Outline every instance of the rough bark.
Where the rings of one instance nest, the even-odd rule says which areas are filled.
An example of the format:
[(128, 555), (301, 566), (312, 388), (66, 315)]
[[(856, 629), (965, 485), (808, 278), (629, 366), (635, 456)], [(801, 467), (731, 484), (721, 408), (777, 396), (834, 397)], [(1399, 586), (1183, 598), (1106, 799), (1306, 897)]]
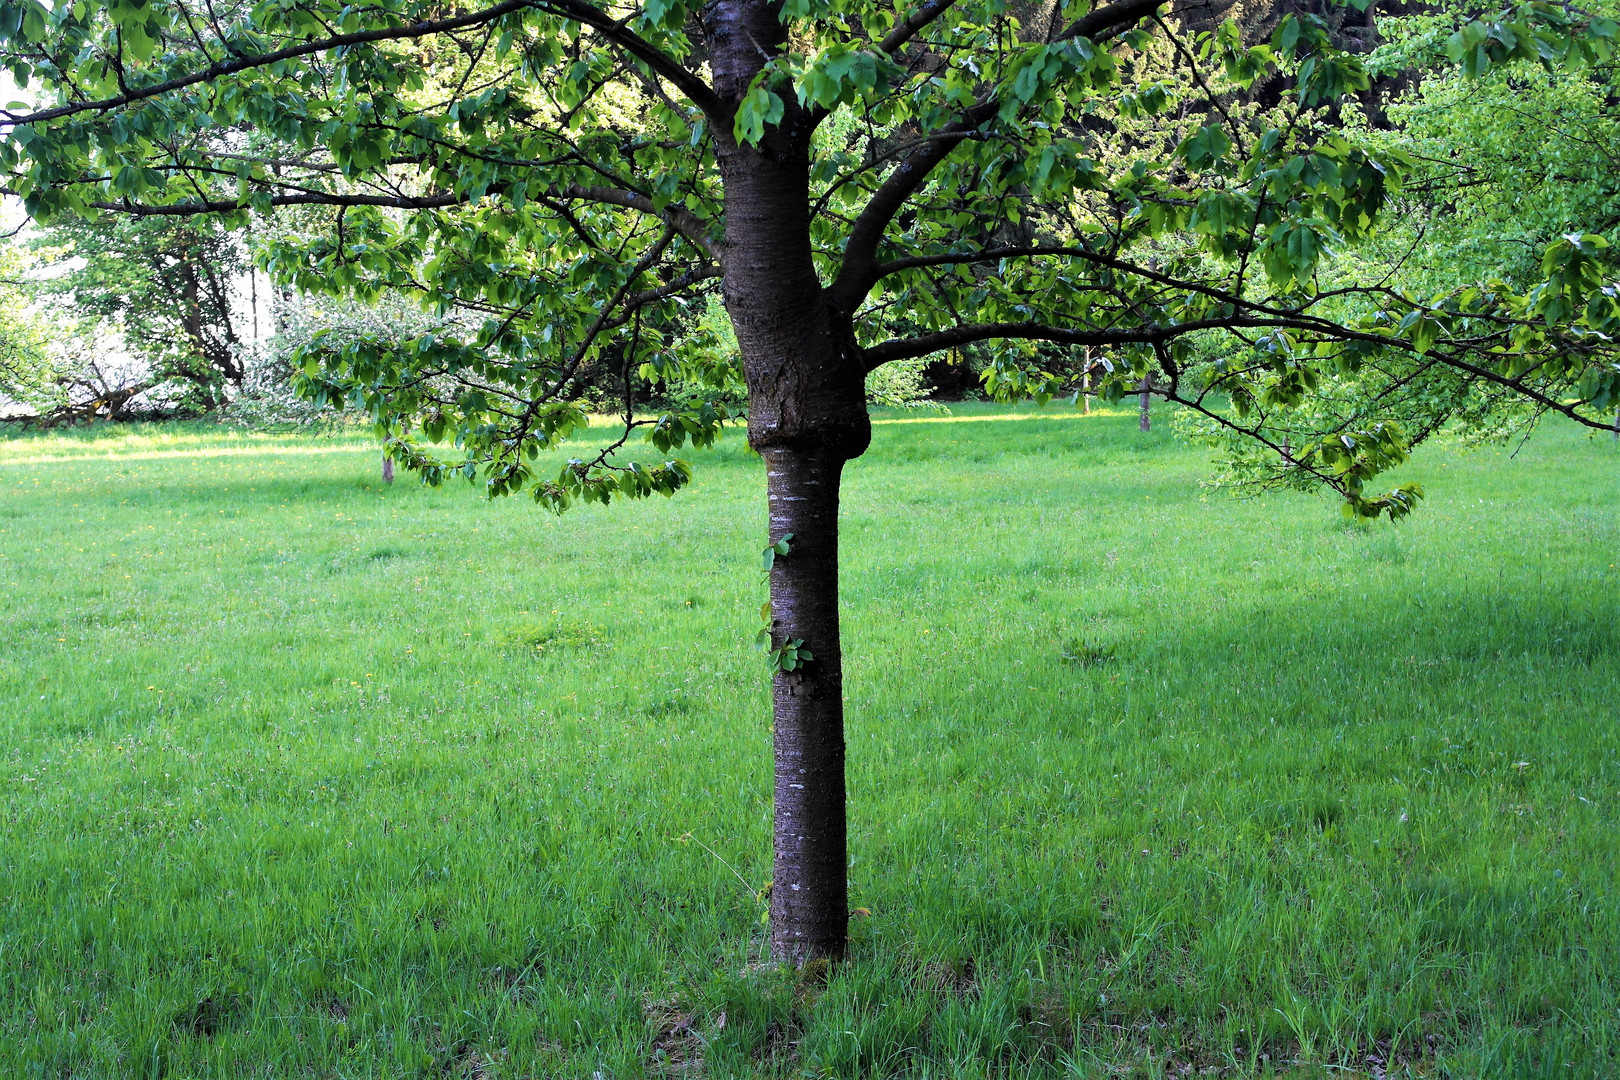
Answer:
[(770, 579), (774, 646), (800, 638), (814, 657), (804, 668), (774, 674), (775, 859), (770, 907), (773, 958), (794, 963), (842, 956), (847, 928), (846, 841), (841, 655), (838, 610), (838, 505), (842, 463), (864, 452), (870, 438), (862, 367), (842, 345), (811, 262), (806, 221), (808, 161), (796, 155), (773, 156), (746, 148), (732, 153), (753, 159), (741, 168), (727, 167), (727, 243), (724, 278), (725, 299), (738, 338), (749, 389), (749, 439), (767, 464), (771, 542), (792, 533), (789, 552), (775, 560)]
[[(814, 658), (803, 667), (773, 674), (775, 769), (775, 857), (770, 906), (773, 958), (794, 963), (842, 955), (847, 932), (847, 876), (842, 679), (838, 605), (838, 504), (842, 464), (866, 450), (871, 430), (865, 402), (865, 369), (847, 322), (829, 304), (813, 264), (809, 223), (809, 142), (815, 119), (788, 96), (786, 116), (757, 146), (735, 146), (719, 128), (726, 228), (722, 278), (725, 303), (738, 339), (749, 393), (749, 440), (767, 464), (771, 542), (792, 533), (788, 554), (777, 557), (770, 575), (773, 646), (799, 639)], [(786, 31), (775, 5), (718, 0), (705, 9), (704, 21), (716, 93), (729, 104), (739, 101), (767, 56), (784, 48)]]
[(764, 147), (735, 149), (721, 159), (726, 183), (726, 247), (723, 277), (724, 298), (739, 344), (749, 392), (749, 439), (762, 454), (767, 446), (822, 448), (852, 458), (864, 452), (871, 433), (864, 397), (864, 369), (845, 333), (838, 331), (812, 263), (808, 222), (808, 155), (791, 145), (775, 153)]
[(847, 933), (847, 860), (842, 679), (838, 603), (838, 511), (841, 453), (776, 446), (765, 449), (769, 498), (770, 537), (773, 542), (791, 533), (790, 552), (775, 559), (770, 576), (774, 645), (802, 638), (814, 659), (791, 672), (776, 671), (773, 677), (774, 806), (774, 861), (770, 908), (773, 959), (798, 963), (818, 957), (841, 958)]

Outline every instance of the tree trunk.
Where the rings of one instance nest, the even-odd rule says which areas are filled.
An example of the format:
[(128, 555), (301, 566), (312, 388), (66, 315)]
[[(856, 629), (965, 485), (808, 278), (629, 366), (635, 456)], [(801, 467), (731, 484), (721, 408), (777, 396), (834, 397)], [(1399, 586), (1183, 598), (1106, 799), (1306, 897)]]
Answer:
[(197, 387), (204, 410), (211, 412), (224, 403), (213, 391), (215, 366), (210, 355), (201, 312), (199, 283), (189, 249), (181, 249), (175, 269), (181, 279), (182, 330), (192, 347), (192, 354), (186, 366), (185, 377)]
[(791, 534), (788, 553), (775, 558), (770, 575), (773, 647), (801, 639), (814, 658), (791, 672), (776, 670), (773, 676), (774, 807), (774, 861), (770, 908), (773, 959), (798, 963), (820, 956), (841, 957), (847, 932), (847, 860), (842, 679), (838, 597), (838, 512), (842, 456), (836, 453), (769, 447), (765, 452), (769, 505), (769, 538), (773, 543)]
[(1150, 393), (1152, 382), (1151, 375), (1143, 375), (1140, 386), (1140, 429), (1143, 433), (1151, 430)]
[(1084, 363), (1082, 377), (1083, 412), (1089, 415), (1091, 408), (1092, 372), (1093, 365), (1090, 347), (1085, 347), (1084, 352)]
[(745, 180), (728, 188), (728, 239), (725, 291), (749, 384), (749, 439), (766, 463), (770, 543), (792, 534), (786, 554), (775, 557), (770, 575), (773, 648), (798, 640), (813, 658), (802, 667), (773, 673), (774, 805), (774, 863), (770, 904), (772, 957), (796, 965), (821, 956), (836, 960), (843, 955), (848, 919), (842, 675), (838, 601), (838, 507), (842, 464), (865, 451), (871, 432), (864, 396), (864, 371), (835, 342), (827, 306), (802, 239), (797, 250), (771, 238), (785, 214), (772, 213), (775, 191), (746, 204), (740, 195), (756, 188)]
[[(774, 868), (770, 904), (772, 958), (793, 963), (844, 954), (848, 915), (842, 677), (838, 609), (838, 503), (842, 464), (864, 452), (872, 434), (865, 399), (865, 368), (846, 313), (833, 311), (816, 272), (810, 239), (809, 142), (814, 119), (788, 94), (782, 123), (769, 128), (759, 146), (735, 146), (726, 130), (716, 130), (718, 159), (725, 190), (724, 301), (736, 334), (748, 389), (748, 435), (767, 466), (771, 542), (793, 533), (788, 552), (777, 557), (770, 573), (773, 648), (800, 639), (813, 658), (802, 667), (773, 673), (775, 772)], [(786, 50), (786, 32), (777, 5), (737, 0), (713, 0), (703, 8), (715, 88), (722, 100), (739, 102), (768, 57)]]
[(838, 608), (838, 509), (842, 464), (865, 451), (871, 433), (860, 362), (842, 348), (811, 260), (807, 228), (808, 161), (791, 153), (736, 149), (726, 163), (727, 246), (723, 281), (726, 302), (738, 339), (749, 389), (749, 440), (766, 462), (770, 542), (792, 533), (788, 552), (775, 558), (770, 576), (773, 648), (798, 640), (814, 659), (790, 672), (773, 672), (775, 775), (774, 865), (770, 904), (772, 957), (796, 965), (818, 957), (841, 958), (847, 932), (847, 876), (842, 679)]

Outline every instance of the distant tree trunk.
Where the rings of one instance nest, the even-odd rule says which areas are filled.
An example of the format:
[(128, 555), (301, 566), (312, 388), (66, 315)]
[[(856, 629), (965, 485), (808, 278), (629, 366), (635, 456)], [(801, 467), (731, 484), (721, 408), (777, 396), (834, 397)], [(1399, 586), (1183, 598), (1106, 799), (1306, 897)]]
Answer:
[(1151, 430), (1151, 415), (1150, 410), (1151, 400), (1150, 393), (1152, 385), (1152, 375), (1144, 375), (1140, 384), (1140, 430), (1145, 433)]
[(1616, 413), (1614, 427), (1614, 439), (1620, 442), (1620, 408), (1617, 408)]
[(286, 334), (291, 330), (298, 301), (296, 292), (290, 288), (273, 288), (269, 299), (272, 334)]
[(203, 275), (212, 326), (205, 327), (202, 337), (206, 356), (210, 364), (223, 378), (228, 387), (239, 391), (246, 374), (239, 352), (241, 342), (234, 323), (233, 306), (229, 281), (218, 274), (214, 266), (206, 259), (200, 259), (197, 264)]
[(215, 391), (214, 368), (205, 331), (200, 294), (200, 286), (190, 250), (185, 248), (176, 257), (174, 272), (179, 278), (179, 299), (182, 313), (181, 328), (191, 347), (191, 357), (186, 366), (185, 376), (196, 388), (205, 411), (212, 411), (222, 403)]
[[(385, 450), (382, 456), (382, 467), (381, 471), (383, 482), (390, 485), (393, 483), (395, 473), (394, 464), (390, 455)], [(401, 436), (408, 434), (409, 428), (408, 423), (401, 423)]]
[(1091, 408), (1092, 384), (1092, 357), (1090, 347), (1085, 347), (1084, 352), (1084, 363), (1082, 377), (1083, 412), (1089, 415)]

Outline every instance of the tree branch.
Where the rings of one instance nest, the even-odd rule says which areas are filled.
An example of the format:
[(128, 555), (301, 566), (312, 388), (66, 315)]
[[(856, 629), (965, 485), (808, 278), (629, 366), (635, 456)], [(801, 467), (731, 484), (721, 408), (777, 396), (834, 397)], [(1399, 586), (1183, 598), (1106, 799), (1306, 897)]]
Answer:
[[(373, 206), (401, 209), (436, 209), (465, 204), (470, 201), (467, 197), (456, 195), (423, 196), (341, 195), (316, 192), (305, 192), (295, 195), (271, 196), (268, 201), (270, 207), (309, 205), (340, 207)], [(250, 200), (198, 200), (171, 204), (138, 204), (130, 201), (89, 203), (93, 208), (140, 217), (182, 217), (213, 213), (231, 213), (255, 208)]]
[(559, 193), (564, 196), (609, 205), (615, 205), (644, 212), (665, 221), (685, 238), (717, 262), (723, 261), (724, 248), (711, 238), (702, 220), (682, 206), (672, 203), (659, 210), (650, 197), (626, 190), (603, 187), (587, 187), (573, 183)]
[(996, 261), (1008, 258), (1032, 258), (1044, 256), (1065, 256), (1084, 257), (1091, 254), (1082, 248), (1070, 245), (1041, 246), (988, 248), (965, 252), (951, 252), (926, 255), (910, 256), (879, 264), (875, 268), (876, 276), (880, 279), (906, 269)]
[(86, 112), (104, 112), (143, 100), (243, 71), (339, 48), (379, 41), (413, 39), (482, 24), (531, 7), (533, 0), (505, 0), (491, 8), (447, 19), (418, 22), (404, 26), (337, 35), (254, 56), (245, 56), (212, 64), (205, 69), (149, 86), (129, 89), (116, 96), (95, 101), (81, 102), (19, 115), (0, 109), (0, 123), (16, 126), (41, 123)]
[(1601, 431), (1614, 431), (1614, 425), (1606, 420), (1594, 420), (1580, 414), (1576, 409), (1587, 401), (1569, 404), (1523, 384), (1517, 379), (1511, 379), (1469, 362), (1458, 355), (1436, 352), (1436, 356), (1445, 364), (1523, 396), (1550, 411), (1556, 412), (1590, 429)]
[[(719, 261), (723, 250), (710, 236), (702, 221), (683, 207), (673, 204), (660, 210), (650, 197), (626, 190), (572, 184), (549, 194), (559, 197), (637, 210), (664, 221), (711, 259)], [(345, 194), (305, 191), (297, 194), (272, 196), (267, 202), (270, 207), (305, 205), (340, 207), (370, 206), (416, 210), (439, 209), (471, 203), (472, 199), (466, 195), (446, 194), (428, 196)], [(98, 209), (140, 217), (157, 216), (179, 217), (211, 213), (230, 213), (255, 208), (251, 200), (198, 200), (171, 204), (145, 205), (129, 202), (96, 202), (89, 204)]]
[[(880, 186), (856, 220), (850, 232), (839, 274), (827, 291), (833, 307), (849, 318), (876, 282), (876, 253), (888, 224), (928, 179), (929, 174), (962, 142), (968, 139), (1000, 110), (1000, 102), (991, 96), (966, 109), (960, 118), (942, 129), (929, 143), (905, 159)], [(1152, 14), (1165, 0), (1123, 0), (1094, 10), (1067, 28), (1056, 40), (1069, 40), (1080, 36), (1097, 39)], [(941, 0), (934, 0), (919, 10), (915, 18), (931, 11)], [(928, 21), (944, 10), (942, 6), (927, 17)]]
[(1072, 24), (1056, 37), (1055, 41), (1067, 41), (1081, 36), (1094, 39), (1152, 15), (1166, 0), (1119, 0), (1119, 2), (1095, 9)]
[(580, 0), (533, 0), (538, 6), (591, 27), (673, 84), (704, 112), (715, 126), (730, 125), (731, 112), (711, 87), (699, 77), (627, 27), (626, 21), (615, 19), (606, 12)]
[(666, 226), (665, 232), (653, 246), (637, 262), (609, 301), (602, 308), (593, 324), (587, 331), (568, 362), (563, 365), (562, 373), (549, 393), (532, 403), (529, 412), (531, 416), (541, 401), (555, 398), (579, 369), (598, 335), (608, 328), (614, 310), (626, 296), (640, 275), (659, 261), (676, 233), (674, 227)]
[(919, 32), (933, 22), (948, 9), (953, 6), (956, 0), (930, 0), (918, 8), (908, 17), (900, 23), (877, 44), (878, 51), (891, 55), (908, 42)]
[(887, 226), (904, 205), (926, 181), (929, 174), (962, 142), (970, 138), (980, 126), (996, 114), (1000, 107), (993, 99), (973, 106), (959, 119), (932, 136), (930, 141), (901, 162), (875, 192), (852, 226), (839, 274), (827, 291), (832, 304), (848, 318), (877, 281), (876, 252)]
[(862, 350), (867, 372), (894, 360), (913, 358), (971, 343), (998, 338), (1047, 341), (1059, 344), (1098, 347), (1151, 343), (1170, 339), (1196, 330), (1267, 326), (1294, 326), (1291, 320), (1237, 318), (1199, 320), (1167, 326), (1149, 326), (1132, 329), (1105, 329), (1077, 330), (1034, 322), (967, 324), (929, 334), (886, 341)]
[[(1295, 329), (1340, 339), (1374, 342), (1393, 349), (1417, 352), (1409, 341), (1359, 332), (1310, 316), (1300, 318), (1239, 316), (1191, 321), (1170, 325), (1115, 330), (1105, 329), (1077, 330), (1033, 322), (968, 324), (907, 339), (893, 339), (862, 350), (867, 372), (894, 360), (914, 358), (976, 342), (999, 338), (1046, 341), (1058, 344), (1097, 347), (1137, 344), (1157, 345), (1187, 333), (1202, 330), (1236, 330), (1246, 328)], [(1548, 411), (1555, 412), (1591, 430), (1610, 431), (1614, 426), (1605, 419), (1594, 420), (1578, 412), (1584, 401), (1566, 402), (1509, 377), (1467, 360), (1466, 353), (1437, 348), (1426, 354), (1440, 363), (1523, 396)], [(1160, 395), (1187, 404), (1180, 396)]]
[(1221, 427), (1248, 438), (1269, 448), (1291, 467), (1309, 474), (1340, 494), (1347, 494), (1343, 480), (1296, 457), (1283, 446), (1267, 436), (1261, 425), (1247, 426), (1241, 425), (1203, 404), (1202, 395), (1195, 399), (1187, 399), (1171, 388), (1157, 388), (1149, 391), (1165, 400), (1179, 404), (1208, 418)]

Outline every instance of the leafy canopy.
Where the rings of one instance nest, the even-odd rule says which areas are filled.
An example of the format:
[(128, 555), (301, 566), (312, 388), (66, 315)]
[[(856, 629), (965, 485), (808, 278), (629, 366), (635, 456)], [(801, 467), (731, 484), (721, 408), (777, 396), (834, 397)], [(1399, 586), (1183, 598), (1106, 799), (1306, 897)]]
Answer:
[[(803, 158), (808, 245), (847, 364), (864, 372), (944, 351), (977, 352), (993, 394), (1050, 398), (1090, 370), (1112, 398), (1144, 379), (1210, 426), (1273, 450), (1279, 476), (1341, 490), (1351, 514), (1406, 513), (1416, 489), (1373, 494), (1365, 486), (1451, 417), (1481, 415), (1509, 400), (1595, 426), (1620, 393), (1612, 340), (1620, 314), (1605, 238), (1579, 229), (1548, 244), (1533, 281), (1451, 280), (1415, 292), (1390, 267), (1344, 257), (1377, 241), (1413, 161), (1389, 141), (1358, 136), (1338, 122), (1370, 83), (1364, 60), (1339, 48), (1321, 18), (1289, 14), (1263, 42), (1148, 0), (1013, 5), (1002, 0), (891, 5), (861, 0), (631, 4), (509, 0), (467, 10), (419, 0), (204, 2), (197, 0), (5, 0), (0, 5), (0, 61), (46, 104), (4, 112), (0, 164), (31, 213), (43, 218), (105, 210), (150, 216), (289, 216), (261, 260), (283, 283), (360, 299), (405, 292), (447, 317), (440, 327), (403, 339), (376, 334), (311, 345), (298, 375), (304, 393), (370, 410), (394, 455), (429, 480), (480, 477), (491, 495), (525, 491), (546, 505), (674, 492), (691, 478), (678, 449), (710, 442), (733, 415), (718, 395), (647, 414), (632, 388), (636, 378), (734, 387), (740, 373), (702, 318), (719, 279), (746, 289), (748, 269), (727, 262), (728, 186), (739, 174)], [(1610, 58), (1616, 24), (1535, 1), (1492, 18), (1458, 21), (1443, 46), (1471, 77), (1525, 64), (1556, 73)], [(534, 459), (586, 427), (580, 387), (606, 373), (623, 384), (623, 432), (616, 441), (542, 475)], [(762, 9), (782, 31), (739, 52), (728, 33)], [(652, 444), (650, 460), (626, 460), (635, 435)]]

